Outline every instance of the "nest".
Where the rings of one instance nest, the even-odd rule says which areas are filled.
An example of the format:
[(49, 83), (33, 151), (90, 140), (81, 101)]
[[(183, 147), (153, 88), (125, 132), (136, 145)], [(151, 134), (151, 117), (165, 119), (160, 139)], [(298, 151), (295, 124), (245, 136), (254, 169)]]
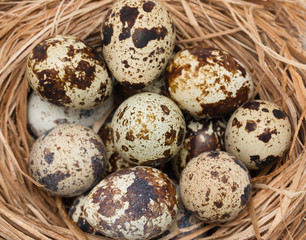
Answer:
[[(253, 185), (252, 199), (244, 213), (234, 221), (223, 224), (194, 225), (163, 236), (162, 239), (191, 239), (195, 238), (208, 239), (305, 239), (306, 229), (305, 225), (306, 155), (305, 145), (306, 91), (305, 85), (306, 67), (306, 9), (303, 1), (285, 0), (266, 1), (258, 0), (245, 1), (235, 0), (216, 0), (212, 1), (196, 0), (163, 0), (164, 4), (172, 13), (177, 31), (176, 45), (179, 49), (199, 44), (221, 48), (233, 54), (251, 71), (256, 87), (254, 97), (272, 101), (283, 107), (291, 120), (293, 131), (293, 140), (287, 154), (277, 163), (256, 173), (252, 179)], [(106, 239), (103, 237), (82, 233), (68, 217), (63, 199), (50, 196), (39, 187), (28, 175), (28, 155), (34, 140), (27, 129), (27, 97), (30, 90), (25, 74), (27, 56), (37, 43), (56, 34), (67, 34), (80, 37), (100, 51), (100, 26), (108, 9), (112, 4), (113, 0), (29, 1), (0, 2), (0, 118), (0, 226), (0, 236), (5, 239)]]

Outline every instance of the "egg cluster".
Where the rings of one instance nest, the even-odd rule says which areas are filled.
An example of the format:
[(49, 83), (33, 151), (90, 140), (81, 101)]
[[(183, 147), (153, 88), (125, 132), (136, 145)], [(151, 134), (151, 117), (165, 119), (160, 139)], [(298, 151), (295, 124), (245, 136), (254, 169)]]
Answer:
[[(51, 195), (75, 198), (69, 210), (69, 216), (84, 232), (103, 235), (115, 239), (153, 239), (191, 224), (222, 223), (235, 219), (245, 210), (252, 193), (250, 170), (260, 169), (270, 165), (282, 158), (289, 146), (292, 132), (290, 122), (284, 110), (274, 103), (262, 100), (254, 100), (254, 84), (250, 73), (239, 60), (228, 52), (214, 47), (195, 46), (174, 52), (176, 34), (173, 19), (165, 6), (157, 0), (117, 0), (105, 16), (101, 29), (101, 54), (78, 37), (58, 35), (45, 40), (38, 44), (29, 55), (27, 63), (27, 78), (33, 90), (28, 96), (28, 128), (36, 139), (32, 147), (29, 158), (29, 174)], [(104, 124), (97, 130), (93, 130), (94, 124), (103, 120)]]

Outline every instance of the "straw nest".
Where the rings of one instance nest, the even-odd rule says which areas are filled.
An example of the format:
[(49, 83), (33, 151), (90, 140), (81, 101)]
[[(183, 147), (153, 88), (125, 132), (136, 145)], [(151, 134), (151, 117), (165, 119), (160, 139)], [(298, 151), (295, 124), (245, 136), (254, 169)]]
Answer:
[[(305, 169), (306, 155), (305, 145), (306, 91), (305, 85), (306, 67), (305, 63), (306, 33), (306, 11), (303, 1), (286, 0), (264, 1), (216, 0), (212, 1), (196, 0), (163, 1), (173, 16), (177, 31), (176, 45), (180, 48), (200, 44), (215, 46), (228, 51), (241, 60), (252, 73), (256, 87), (254, 97), (270, 100), (282, 106), (290, 117), (294, 134), (292, 144), (286, 156), (276, 164), (257, 173), (253, 180), (253, 196), (247, 209), (237, 220), (221, 225), (195, 225), (163, 237), (162, 239), (171, 239), (186, 233), (181, 239), (193, 239), (200, 235), (204, 239), (306, 239), (305, 210), (306, 173)], [(6, 2), (1, 0), (0, 7), (0, 170), (0, 237), (7, 239), (105, 239), (105, 238), (82, 233), (68, 218), (62, 198), (48, 196), (28, 175), (28, 161), (29, 151), (34, 140), (27, 130), (27, 96), (30, 89), (25, 75), (26, 57), (36, 44), (46, 38), (56, 34), (68, 34), (81, 37), (99, 50), (99, 28), (108, 9), (112, 5), (113, 0), (81, 0), (61, 1), (57, 0), (33, 1), (24, 0)]]

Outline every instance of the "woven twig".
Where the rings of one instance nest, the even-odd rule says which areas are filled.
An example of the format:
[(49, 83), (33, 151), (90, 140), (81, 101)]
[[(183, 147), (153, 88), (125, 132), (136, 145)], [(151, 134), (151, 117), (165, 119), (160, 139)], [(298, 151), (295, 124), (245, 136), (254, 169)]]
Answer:
[[(287, 154), (280, 162), (255, 174), (252, 180), (254, 184), (252, 200), (243, 214), (234, 221), (220, 225), (191, 226), (178, 232), (163, 236), (163, 240), (175, 238), (178, 234), (194, 229), (198, 229), (182, 239), (196, 238), (205, 232), (209, 235), (201, 239), (306, 239), (305, 215), (305, 203), (306, 179), (305, 172), (306, 151), (305, 146), (306, 90), (305, 86), (306, 66), (306, 10), (302, 7), (303, 1), (284, 0), (264, 1), (216, 0), (212, 1), (192, 0), (163, 0), (165, 5), (173, 15), (177, 31), (176, 45), (179, 49), (198, 44), (218, 47), (231, 53), (243, 62), (252, 74), (256, 87), (254, 97), (270, 100), (282, 106), (289, 116), (293, 130), (293, 141)], [(107, 239), (102, 237), (83, 233), (69, 220), (61, 199), (50, 196), (39, 188), (39, 184), (35, 183), (28, 175), (28, 155), (34, 140), (27, 130), (27, 96), (30, 89), (25, 75), (26, 57), (37, 43), (55, 34), (71, 34), (82, 38), (100, 51), (99, 28), (108, 9), (113, 2), (112, 0), (30, 1), (20, 1), (0, 2), (0, 157), (0, 231), (0, 237), (10, 239)], [(102, 125), (104, 118), (95, 124), (96, 131)]]

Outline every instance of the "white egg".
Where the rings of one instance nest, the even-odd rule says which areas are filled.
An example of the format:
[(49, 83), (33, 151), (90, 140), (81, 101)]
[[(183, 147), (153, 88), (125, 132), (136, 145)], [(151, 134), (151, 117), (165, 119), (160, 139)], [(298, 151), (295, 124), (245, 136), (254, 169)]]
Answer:
[(47, 101), (57, 105), (73, 109), (90, 109), (95, 107), (102, 103), (112, 92), (113, 83), (103, 60), (97, 52), (78, 37), (58, 35), (57, 36), (47, 39), (38, 44), (31, 52), (28, 57), (27, 66), (27, 78), (34, 91), (42, 98)]
[(174, 185), (167, 175), (155, 168), (149, 167), (138, 166), (132, 168), (124, 169), (116, 172), (108, 176), (102, 180), (92, 189), (87, 198), (84, 208), (84, 213), (87, 220), (96, 230), (106, 236), (117, 239), (126, 240), (146, 240), (158, 236), (168, 229), (175, 219), (178, 209), (178, 197), (176, 189)]
[(66, 197), (71, 197), (80, 195), (93, 187), (101, 178), (105, 170), (106, 160), (104, 144), (98, 135), (89, 128), (78, 124), (61, 124), (41, 135), (34, 143), (31, 150), (29, 158), (29, 171), (34, 180), (43, 185), (45, 190), (55, 195)]
[(154, 93), (139, 93), (125, 100), (117, 109), (112, 119), (111, 125), (114, 143), (116, 150), (125, 160), (137, 165), (150, 165), (155, 166), (167, 161), (177, 154), (181, 147), (184, 138), (186, 126), (183, 114), (177, 105), (170, 99), (164, 96)]
[(292, 139), (291, 126), (289, 119), (283, 109), (273, 102), (260, 100), (255, 100), (243, 105), (234, 112), (227, 124), (225, 135), (225, 144), (226, 150), (234, 155), (239, 159), (250, 169), (259, 169), (278, 161), (284, 154), (289, 147)]
[(225, 117), (230, 115), (240, 106), (252, 97), (254, 89), (254, 85), (251, 76), (240, 61), (229, 54), (228, 52), (213, 48), (206, 48), (200, 45), (182, 50), (173, 57), (167, 68), (167, 90), (171, 99), (175, 101), (180, 108), (193, 116), (202, 118), (207, 117)]
[(140, 89), (146, 86), (160, 75), (166, 67), (174, 48), (175, 34), (175, 30), (172, 18), (168, 10), (157, 0), (142, 1), (136, 0), (118, 0), (113, 5), (107, 14), (101, 29), (102, 47), (102, 53), (109, 68), (117, 81), (126, 86), (136, 89)]
[(83, 125), (91, 128), (94, 123), (95, 122), (100, 119), (108, 113), (114, 105), (114, 98), (113, 93), (101, 104), (97, 107), (92, 109), (82, 110), (77, 110), (66, 108), (61, 107), (46, 101), (45, 101), (40, 97), (33, 91), (30, 95), (28, 99), (28, 104), (27, 109), (28, 125), (32, 133), (37, 137), (41, 135), (46, 131), (60, 124), (67, 123), (75, 123)]

